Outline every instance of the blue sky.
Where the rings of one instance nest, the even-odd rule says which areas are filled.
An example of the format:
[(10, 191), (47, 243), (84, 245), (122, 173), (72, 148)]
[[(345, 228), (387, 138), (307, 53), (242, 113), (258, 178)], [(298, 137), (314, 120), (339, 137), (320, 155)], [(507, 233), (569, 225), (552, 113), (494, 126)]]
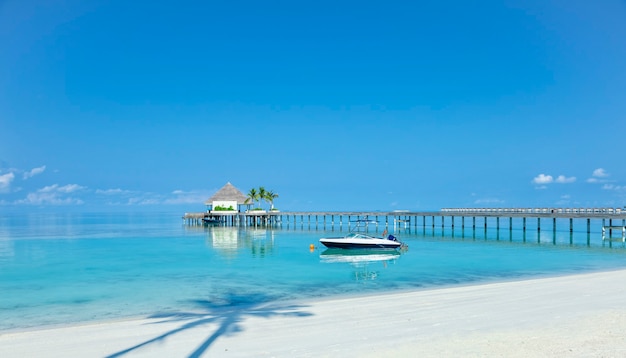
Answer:
[(437, 210), (443, 207), (581, 207), (626, 205), (626, 60), (626, 3), (622, 1), (482, 1), (475, 5), (465, 1), (204, 1), (30, 1), (4, 0), (0, 8), (0, 211), (35, 210), (204, 210), (203, 202), (228, 181), (245, 192), (261, 185), (280, 194), (274, 205), (283, 210)]

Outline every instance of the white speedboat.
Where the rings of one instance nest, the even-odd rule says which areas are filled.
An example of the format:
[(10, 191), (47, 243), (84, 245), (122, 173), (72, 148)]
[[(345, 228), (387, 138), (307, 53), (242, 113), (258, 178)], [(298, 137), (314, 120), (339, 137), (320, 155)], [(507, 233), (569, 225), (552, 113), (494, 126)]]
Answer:
[(371, 249), (396, 249), (400, 248), (404, 245), (400, 242), (392, 235), (387, 238), (378, 237), (359, 233), (351, 233), (342, 237), (321, 238), (319, 242), (329, 248), (354, 249), (364, 248)]
[(337, 237), (321, 238), (320, 243), (329, 248), (354, 249), (395, 249), (404, 248), (407, 246), (396, 239), (394, 235), (389, 235), (385, 238), (371, 235), (363, 232), (357, 232), (358, 228), (369, 225), (368, 224), (372, 222), (368, 220), (357, 220), (355, 226), (350, 233), (342, 237)]

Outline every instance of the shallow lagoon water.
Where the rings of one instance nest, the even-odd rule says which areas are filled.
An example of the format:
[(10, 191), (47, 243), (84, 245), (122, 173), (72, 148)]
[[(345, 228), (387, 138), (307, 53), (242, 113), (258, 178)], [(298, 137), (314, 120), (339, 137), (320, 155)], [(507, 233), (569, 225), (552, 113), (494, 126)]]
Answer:
[[(569, 233), (548, 229), (539, 233), (535, 230), (522, 231), (519, 227), (486, 230), (454, 229), (426, 226), (389, 230), (410, 246), (408, 250), (395, 255), (376, 253), (370, 256), (347, 255), (320, 247), (319, 237), (346, 234), (348, 225), (286, 225), (269, 228), (209, 226), (184, 226), (177, 214), (134, 213), (130, 214), (4, 215), (0, 220), (0, 330), (26, 329), (33, 327), (191, 311), (200, 302), (217, 307), (251, 304), (280, 300), (304, 299), (409, 289), (418, 289), (614, 269), (626, 267), (626, 249), (622, 243), (603, 244), (598, 230), (588, 239), (585, 230)], [(382, 226), (370, 228), (374, 232), (383, 230)], [(317, 249), (309, 250), (312, 243)]]

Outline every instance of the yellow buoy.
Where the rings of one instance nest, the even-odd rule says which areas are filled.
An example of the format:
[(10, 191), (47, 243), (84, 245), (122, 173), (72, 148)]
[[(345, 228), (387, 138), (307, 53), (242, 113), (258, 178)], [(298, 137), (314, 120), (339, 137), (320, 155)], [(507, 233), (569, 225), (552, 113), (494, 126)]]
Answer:
[(315, 248), (314, 244), (311, 244), (310, 246), (310, 250), (313, 251)]

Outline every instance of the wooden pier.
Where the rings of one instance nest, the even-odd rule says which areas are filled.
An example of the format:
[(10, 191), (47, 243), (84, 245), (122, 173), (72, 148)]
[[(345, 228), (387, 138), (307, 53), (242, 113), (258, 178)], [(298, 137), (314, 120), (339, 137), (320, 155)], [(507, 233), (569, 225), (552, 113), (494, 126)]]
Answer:
[[(591, 220), (601, 220), (602, 232), (609, 231), (609, 239), (613, 230), (621, 230), (626, 241), (626, 210), (610, 208), (578, 208), (574, 209), (568, 208), (496, 208), (492, 209), (466, 208), (446, 208), (439, 211), (416, 212), (406, 211), (378, 212), (374, 211), (346, 211), (328, 212), (324, 211), (304, 212), (253, 211), (249, 212), (199, 213), (187, 213), (182, 217), (188, 225), (196, 225), (212, 220), (219, 219), (219, 223), (227, 225), (257, 226), (262, 225), (328, 225), (349, 226), (351, 221), (361, 218), (366, 218), (385, 227), (405, 228), (430, 227), (434, 228), (439, 225), (443, 228), (448, 227), (453, 229), (459, 225), (463, 229), (468, 228), (477, 229), (477, 221), (485, 229), (492, 227), (495, 218), (495, 229), (500, 230), (502, 220), (509, 222), (505, 225), (512, 231), (514, 218), (522, 219), (521, 229), (525, 232), (529, 226), (529, 222), (536, 220), (536, 228), (539, 233), (542, 229), (542, 222), (552, 222), (552, 230), (556, 232), (557, 219), (569, 221), (569, 233), (574, 232), (574, 221), (586, 221), (586, 231), (589, 236), (592, 229)], [(621, 226), (615, 225), (619, 222)]]
[(185, 213), (182, 218), (187, 225), (201, 225), (211, 223), (239, 226), (239, 225), (246, 226), (272, 225), (280, 222), (281, 216), (274, 212), (258, 211), (245, 212), (227, 211), (221, 212), (207, 212)]

